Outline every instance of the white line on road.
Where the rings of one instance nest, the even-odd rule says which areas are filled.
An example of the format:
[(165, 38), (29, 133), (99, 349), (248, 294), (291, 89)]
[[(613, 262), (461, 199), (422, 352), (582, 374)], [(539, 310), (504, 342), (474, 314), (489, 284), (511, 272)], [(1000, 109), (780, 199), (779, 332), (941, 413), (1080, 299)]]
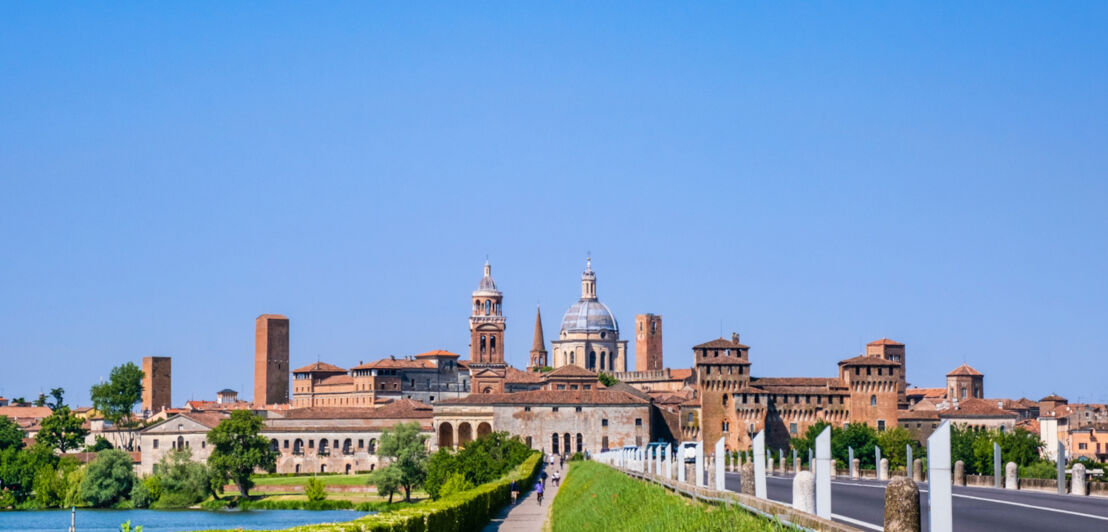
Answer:
[(833, 518), (841, 520), (854, 525), (881, 532), (884, 529), (880, 526), (877, 526), (869, 523), (841, 515), (837, 514), (832, 514)]
[(1053, 508), (1037, 506), (1033, 505), (1008, 501), (978, 497), (961, 494), (953, 494), (953, 497), (957, 497), (998, 503), (1034, 509), (1078, 516), (1108, 521), (1108, 517), (1101, 516)]

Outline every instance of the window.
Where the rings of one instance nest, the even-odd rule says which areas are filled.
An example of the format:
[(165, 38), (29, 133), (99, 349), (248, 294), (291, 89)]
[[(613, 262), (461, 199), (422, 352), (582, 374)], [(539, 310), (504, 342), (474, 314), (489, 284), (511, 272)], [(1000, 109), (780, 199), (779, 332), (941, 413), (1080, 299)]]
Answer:
[(871, 395), (871, 399), (870, 402), (871, 406), (877, 406), (877, 400), (876, 395)]
[(608, 450), (608, 437), (603, 435), (602, 440), (602, 450)]
[(585, 389), (583, 390), (591, 390), (592, 388), (590, 384), (585, 384), (583, 388)]
[(877, 421), (878, 427), (878, 431), (884, 431), (885, 429), (885, 420), (879, 420)]
[(557, 390), (565, 390), (566, 388), (567, 387), (563, 384), (557, 384), (556, 387)]
[(1086, 450), (1087, 448), (1087, 443), (1086, 443), (1083, 442), (1078, 444), (1078, 448), (1081, 450)]
[(642, 425), (642, 419), (640, 418), (636, 418), (635, 421), (635, 426), (637, 427), (641, 427)]
[[(689, 412), (687, 418), (687, 423), (692, 423), (693, 421), (693, 413)], [(605, 423), (606, 425), (606, 421), (605, 419)]]
[(159, 447), (159, 440), (155, 439), (153, 441), (153, 448), (156, 449)]
[(552, 407), (552, 411), (554, 412), (558, 412), (559, 411), (559, 407), (555, 406), (556, 407)]
[(524, 409), (525, 412), (529, 412), (531, 411), (531, 407), (529, 406), (525, 406)]
[(570, 386), (570, 390), (578, 390), (578, 385), (574, 384), (571, 384)]
[[(605, 418), (601, 420), (601, 426), (604, 427), (608, 427), (608, 419)], [(690, 415), (690, 422), (691, 420), (691, 413)]]
[(729, 423), (725, 421), (721, 422), (721, 428), (722, 432), (728, 432), (729, 428)]
[(283, 448), (288, 449), (289, 447), (289, 440), (284, 440), (283, 443)]
[(797, 423), (790, 423), (789, 430), (790, 434), (794, 436), (798, 435), (798, 428)]
[(725, 393), (722, 397), (722, 405), (725, 406), (727, 405), (728, 396)]
[(872, 368), (868, 367), (865, 369), (867, 370), (866, 372), (867, 376), (872, 375)]
[(575, 412), (579, 413), (582, 412), (582, 407), (578, 406), (576, 407), (575, 408)]

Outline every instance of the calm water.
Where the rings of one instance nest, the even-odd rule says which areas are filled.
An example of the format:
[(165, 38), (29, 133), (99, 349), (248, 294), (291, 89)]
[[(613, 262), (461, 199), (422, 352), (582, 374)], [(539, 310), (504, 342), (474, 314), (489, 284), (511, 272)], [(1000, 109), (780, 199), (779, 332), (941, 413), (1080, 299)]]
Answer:
[[(78, 509), (76, 522), (78, 532), (119, 532), (121, 523), (130, 520), (133, 525), (143, 525), (143, 532), (160, 532), (223, 529), (263, 530), (287, 528), (300, 525), (353, 520), (367, 513), (349, 510), (323, 511), (281, 510), (247, 511), (157, 510), (106, 510)], [(0, 512), (0, 531), (43, 532), (65, 532), (69, 528), (71, 511), (67, 510), (45, 511), (10, 511)]]

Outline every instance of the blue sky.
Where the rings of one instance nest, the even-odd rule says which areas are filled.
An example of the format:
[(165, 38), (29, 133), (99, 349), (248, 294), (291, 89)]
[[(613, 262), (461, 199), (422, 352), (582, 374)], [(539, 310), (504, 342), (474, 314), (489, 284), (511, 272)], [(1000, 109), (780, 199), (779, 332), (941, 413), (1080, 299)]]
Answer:
[(1053, 391), (1081, 401), (1108, 402), (1104, 379), (1108, 306), (1108, 47), (1104, 3), (911, 4), (863, 3), (603, 3), (459, 3), (398, 5), (266, 3), (5, 4), (0, 12), (0, 396), (29, 396), (63, 385), (77, 404), (112, 366), (153, 354), (173, 356), (174, 402), (211, 397), (222, 387), (251, 390), (254, 317), (265, 312), (290, 316), (293, 367), (321, 359), (347, 368), (360, 361), (439, 348), (466, 353), (468, 304), (487, 254), (505, 298), (509, 361), (524, 365), (536, 306), (541, 302), (548, 339), (557, 332), (561, 314), (577, 299), (585, 255), (591, 251), (600, 295), (628, 332), (637, 312), (663, 314), (667, 366), (689, 367), (694, 344), (737, 330), (751, 349), (755, 376), (834, 376), (838, 360), (861, 353), (866, 342), (885, 336), (907, 343), (909, 382), (941, 387), (945, 373), (965, 361), (986, 374), (986, 395), (1039, 398)]

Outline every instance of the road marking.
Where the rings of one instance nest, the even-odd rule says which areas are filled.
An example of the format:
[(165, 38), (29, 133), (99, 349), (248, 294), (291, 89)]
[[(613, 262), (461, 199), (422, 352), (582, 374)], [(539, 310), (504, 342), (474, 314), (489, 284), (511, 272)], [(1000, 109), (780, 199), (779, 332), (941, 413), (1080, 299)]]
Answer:
[(855, 525), (881, 532), (884, 528), (869, 523), (837, 514), (832, 514), (832, 517), (849, 523)]
[(1078, 512), (1038, 506), (1027, 504), (972, 496), (960, 494), (952, 494), (955, 497), (992, 502), (1040, 510), (1066, 514), (1084, 517), (1101, 520), (1108, 521), (1108, 517), (1082, 513)]

